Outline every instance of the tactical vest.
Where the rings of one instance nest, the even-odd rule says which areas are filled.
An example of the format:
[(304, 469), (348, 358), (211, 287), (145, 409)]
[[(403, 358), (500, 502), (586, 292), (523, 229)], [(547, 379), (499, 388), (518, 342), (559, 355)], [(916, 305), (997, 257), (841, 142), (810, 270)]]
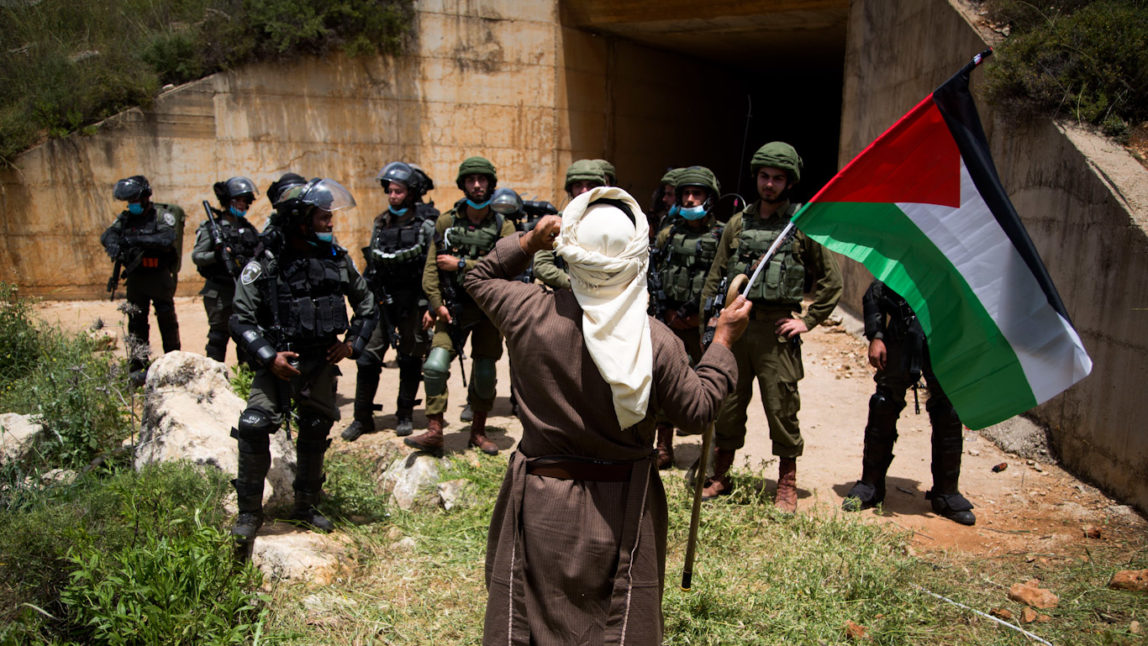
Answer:
[(327, 344), (334, 341), (334, 337), (345, 332), (349, 327), (344, 295), (346, 287), (350, 282), (344, 259), (345, 252), (340, 252), (335, 255), (323, 258), (311, 257), (294, 258), (279, 267), (278, 309), (280, 325), (284, 339), (301, 347)]
[(500, 238), (504, 220), (503, 215), (495, 213), (493, 218), (488, 218), (478, 225), (474, 225), (466, 217), (456, 213), (453, 218), (452, 226), (444, 231), (442, 248), (449, 253), (471, 260), (481, 258), (491, 251)]
[(121, 234), (122, 244), (131, 250), (132, 258), (129, 262), (125, 273), (145, 272), (173, 269), (178, 259), (178, 254), (175, 248), (179, 214), (163, 209), (165, 205), (155, 204), (151, 215), (142, 217), (130, 216), (125, 220)]
[(426, 260), (426, 254), (429, 241), (422, 234), (424, 219), (417, 214), (410, 221), (401, 226), (376, 226), (371, 241), (369, 263), (390, 272), (407, 270), (409, 265), (416, 265), (419, 275)]
[[(254, 258), (261, 241), (259, 233), (246, 219), (240, 218), (238, 224), (222, 225), (223, 220), (217, 219), (220, 223), (219, 230), (224, 244), (231, 249), (231, 254), (237, 267), (241, 269), (246, 266), (248, 262)], [(218, 262), (208, 266), (196, 266), (199, 273), (209, 280), (224, 284), (233, 283), (234, 279), (228, 268)], [(208, 222), (204, 226), (211, 227)]]
[(714, 259), (723, 228), (719, 222), (708, 228), (694, 230), (683, 224), (677, 224), (670, 233), (664, 248), (664, 256), (659, 269), (662, 289), (669, 303), (675, 304), (698, 303), (706, 276)]
[[(799, 248), (795, 235), (779, 248), (750, 291), (749, 298), (754, 303), (800, 304), (804, 293), (805, 269), (798, 254)], [(752, 275), (751, 268), (756, 261), (763, 257), (789, 221), (789, 217), (775, 217), (765, 220), (752, 213), (743, 213), (742, 230), (738, 239), (738, 247), (729, 264), (729, 275), (731, 279), (741, 273)], [(791, 207), (786, 215), (791, 215), (796, 207)]]

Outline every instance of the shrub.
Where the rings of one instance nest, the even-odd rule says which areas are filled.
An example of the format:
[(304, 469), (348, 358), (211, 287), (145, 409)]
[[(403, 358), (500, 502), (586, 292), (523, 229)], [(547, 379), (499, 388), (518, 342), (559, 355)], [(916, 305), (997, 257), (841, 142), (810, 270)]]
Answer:
[(1099, 126), (1106, 134), (1119, 138), (1126, 136), (1130, 126), (1148, 120), (1148, 4), (1142, 0), (1103, 0), (1096, 2), (1065, 0), (1037, 5), (1015, 0), (995, 0), (989, 3), (989, 17), (1011, 29), (1011, 35), (997, 51), (997, 62), (990, 67), (987, 80), (988, 97), (1015, 117), (1030, 114), (1069, 116), (1079, 121)]

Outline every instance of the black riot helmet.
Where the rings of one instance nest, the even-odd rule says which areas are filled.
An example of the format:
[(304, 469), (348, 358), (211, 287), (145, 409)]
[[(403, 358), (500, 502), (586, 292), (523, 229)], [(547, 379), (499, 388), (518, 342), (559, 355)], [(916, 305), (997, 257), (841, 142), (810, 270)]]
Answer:
[(228, 207), (232, 199), (247, 196), (250, 202), (254, 202), (259, 193), (253, 181), (247, 177), (239, 176), (235, 176), (223, 182), (218, 182), (213, 185), (213, 190), (222, 207)]
[(338, 211), (356, 206), (356, 202), (350, 192), (335, 180), (322, 178), (314, 178), (305, 184), (292, 186), (280, 194), (280, 199), (276, 204), (276, 209), (282, 214), (288, 234), (293, 233), (301, 222), (310, 230), (310, 223), (308, 219), (315, 209), (322, 209), (333, 213)]
[(273, 205), (277, 204), (282, 193), (292, 186), (300, 186), (306, 184), (307, 180), (302, 176), (292, 172), (287, 172), (270, 184), (267, 190), (267, 194), (268, 198)]
[(425, 171), (425, 170), (416, 164), (410, 163), (409, 165), (419, 178), (421, 185), (420, 197), (435, 188), (434, 182)]
[(519, 195), (513, 190), (509, 188), (497, 188), (493, 194), (490, 204), (490, 208), (497, 213), (510, 218), (516, 219), (522, 214), (524, 205), (523, 201)]
[(114, 190), (114, 199), (124, 201), (131, 203), (139, 202), (153, 194), (148, 181), (143, 175), (137, 175), (119, 180), (116, 184)]
[(413, 203), (418, 201), (425, 193), (433, 188), (433, 183), (423, 170), (414, 165), (399, 161), (389, 163), (381, 169), (376, 178), (385, 191), (391, 181), (396, 181), (406, 186), (410, 195), (409, 199)]

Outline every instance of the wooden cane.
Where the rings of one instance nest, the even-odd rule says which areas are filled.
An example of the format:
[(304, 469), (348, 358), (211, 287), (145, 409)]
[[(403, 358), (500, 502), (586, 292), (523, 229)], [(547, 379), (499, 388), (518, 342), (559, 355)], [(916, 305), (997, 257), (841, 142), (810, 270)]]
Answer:
[[(698, 532), (700, 521), (700, 515), (702, 496), (714, 434), (714, 424), (710, 423), (703, 434), (701, 453), (698, 468), (695, 474), (694, 491), (690, 524), (681, 584), (681, 589), (688, 592), (691, 588)], [(726, 308), (730, 307), (739, 294), (738, 293), (749, 280), (745, 275), (741, 274), (734, 278), (727, 290), (725, 304)]]

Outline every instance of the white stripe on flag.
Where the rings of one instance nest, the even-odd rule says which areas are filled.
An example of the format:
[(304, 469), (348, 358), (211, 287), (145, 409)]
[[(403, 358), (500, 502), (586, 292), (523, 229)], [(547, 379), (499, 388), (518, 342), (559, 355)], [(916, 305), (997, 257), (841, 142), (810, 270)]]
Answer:
[(915, 203), (897, 203), (899, 207), (954, 265), (1014, 350), (1038, 404), (1046, 401), (1090, 373), (1091, 363), (1075, 330), (1048, 303), (1045, 294), (978, 192), (962, 159), (961, 164), (961, 208)]

